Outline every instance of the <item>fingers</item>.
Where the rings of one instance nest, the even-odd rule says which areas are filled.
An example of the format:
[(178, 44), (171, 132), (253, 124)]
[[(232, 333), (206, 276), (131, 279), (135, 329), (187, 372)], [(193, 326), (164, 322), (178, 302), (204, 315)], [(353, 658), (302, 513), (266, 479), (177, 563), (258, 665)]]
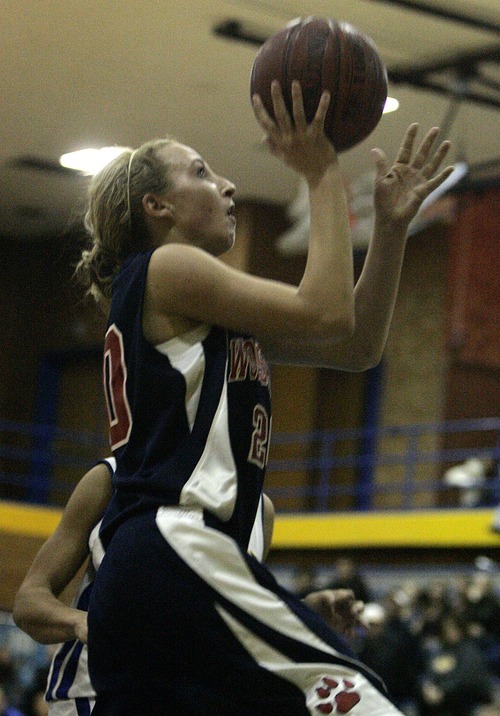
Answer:
[(395, 161), (398, 163), (408, 164), (411, 158), (415, 137), (418, 131), (419, 126), (418, 123), (412, 123), (408, 128), (406, 132), (400, 147)]
[(378, 148), (371, 149), (371, 156), (375, 162), (376, 170), (378, 176), (385, 176), (388, 171), (388, 165), (387, 158), (385, 154), (382, 150)]
[(252, 104), (255, 116), (259, 124), (265, 132), (268, 136), (276, 127), (275, 123), (266, 110), (260, 97), (257, 93), (252, 96)]
[(331, 95), (327, 90), (323, 91), (314, 117), (311, 124), (315, 126), (317, 130), (322, 132), (324, 129), (325, 120), (328, 109), (330, 103)]
[(441, 164), (444, 158), (449, 150), (451, 146), (451, 142), (447, 141), (442, 142), (426, 166), (423, 167), (422, 172), (426, 177), (432, 177), (438, 168)]
[(299, 81), (293, 81), (291, 86), (292, 96), (293, 116), (295, 127), (301, 131), (305, 131), (307, 127), (307, 123), (303, 103), (303, 99), (301, 87)]
[[(275, 120), (267, 112), (259, 95), (252, 95), (252, 103), (255, 115), (262, 128), (269, 134), (277, 129), (283, 134), (291, 132), (294, 128), (300, 132), (306, 132), (308, 125), (304, 108), (302, 90), (299, 82), (295, 80), (291, 84), (292, 107), (292, 115), (288, 112), (280, 84), (276, 79), (271, 82), (271, 95)], [(310, 124), (318, 131), (323, 132), (324, 124), (330, 101), (330, 95), (329, 91), (323, 91), (315, 115)]]
[(429, 156), (431, 152), (435, 139), (439, 132), (439, 127), (433, 127), (428, 131), (423, 140), (416, 154), (412, 163), (413, 167), (421, 169), (423, 167)]
[(413, 168), (422, 170), (422, 174), (427, 178), (432, 176), (441, 164), (451, 145), (451, 143), (447, 140), (441, 143), (437, 150), (431, 155), (434, 143), (440, 131), (439, 127), (433, 127), (427, 132), (411, 162), (411, 155), (416, 134), (418, 130), (418, 123), (413, 123), (408, 129), (395, 162), (406, 164), (410, 164)]
[[(271, 84), (271, 95), (273, 103), (273, 107), (276, 123), (281, 131), (282, 132), (289, 132), (292, 127), (292, 122), (290, 116), (286, 107), (282, 91), (279, 82), (273, 80)], [(295, 109), (295, 99), (294, 101), (294, 111)], [(301, 100), (301, 94), (300, 96), (300, 102)]]
[[(305, 113), (301, 85), (297, 80), (293, 80), (291, 85), (292, 107), (293, 124), (298, 132), (305, 132), (308, 125)], [(292, 123), (284, 101), (282, 92), (278, 82), (274, 81), (271, 87), (274, 105), (274, 109), (278, 124), (281, 130), (289, 131), (292, 127)], [(325, 90), (322, 94), (314, 117), (310, 124), (318, 131), (323, 131), (325, 119), (330, 101), (330, 93)]]
[(438, 174), (434, 177), (426, 182), (425, 187), (427, 194), (429, 194), (442, 184), (451, 174), (454, 170), (454, 166), (449, 166), (443, 170)]

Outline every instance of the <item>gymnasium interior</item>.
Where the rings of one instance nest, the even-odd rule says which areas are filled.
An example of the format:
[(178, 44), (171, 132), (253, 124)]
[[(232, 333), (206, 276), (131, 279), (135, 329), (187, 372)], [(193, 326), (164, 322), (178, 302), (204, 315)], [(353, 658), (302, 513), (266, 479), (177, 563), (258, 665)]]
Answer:
[(16, 706), (44, 674), (51, 650), (33, 642), (12, 623), (14, 596), (39, 548), (55, 529), (73, 487), (95, 461), (108, 455), (107, 415), (102, 390), (102, 349), (106, 320), (72, 278), (83, 243), (82, 212), (91, 171), (62, 164), (61, 156), (87, 149), (135, 147), (148, 139), (169, 134), (198, 149), (215, 170), (236, 183), (237, 245), (225, 258), (232, 265), (259, 276), (298, 284), (304, 269), (308, 244), (307, 203), (302, 183), (266, 152), (250, 105), (249, 78), (255, 55), (266, 39), (297, 17), (316, 15), (348, 21), (373, 39), (387, 67), (389, 95), (393, 103), (368, 138), (340, 155), (349, 204), (355, 276), (361, 273), (373, 226), (373, 146), (394, 157), (406, 127), (417, 120), (421, 133), (435, 124), (452, 143), (451, 161), (456, 167), (445, 188), (427, 201), (411, 225), (394, 317), (381, 364), (362, 373), (277, 365), (272, 367), (273, 429), (265, 488), (275, 507), (274, 533), (267, 563), (280, 582), (297, 592), (348, 585), (363, 589), (367, 617), (355, 637), (355, 648), (364, 649), (373, 629), (396, 613), (423, 653), (401, 710), (408, 716), (423, 715), (418, 686), (440, 648), (437, 623), (444, 610), (469, 615), (467, 638), (474, 640), (490, 675), (491, 699), (466, 712), (474, 716), (500, 715), (500, 334), (499, 188), (500, 184), (500, 5), (494, 0), (162, 0), (12, 2), (0, 3), (2, 118), (0, 125), (0, 504), (0, 663)]

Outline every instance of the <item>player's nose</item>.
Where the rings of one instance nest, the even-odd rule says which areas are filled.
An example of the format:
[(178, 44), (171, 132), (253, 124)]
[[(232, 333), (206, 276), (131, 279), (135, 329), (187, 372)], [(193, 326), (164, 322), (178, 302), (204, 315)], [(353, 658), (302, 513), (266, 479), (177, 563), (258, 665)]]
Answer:
[(231, 197), (235, 194), (236, 188), (235, 184), (229, 180), (225, 178), (221, 178), (222, 192), (223, 196), (227, 197)]

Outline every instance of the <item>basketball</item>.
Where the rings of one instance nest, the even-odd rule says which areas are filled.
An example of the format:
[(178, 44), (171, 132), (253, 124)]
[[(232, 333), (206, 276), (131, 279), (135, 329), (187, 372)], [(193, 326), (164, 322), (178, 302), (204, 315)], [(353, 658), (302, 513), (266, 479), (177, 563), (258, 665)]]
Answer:
[(271, 83), (275, 78), (280, 83), (287, 108), (292, 113), (291, 82), (297, 79), (301, 84), (306, 118), (309, 123), (314, 117), (322, 92), (327, 89), (331, 95), (330, 104), (325, 120), (325, 132), (339, 153), (360, 144), (375, 128), (381, 118), (387, 95), (387, 71), (373, 40), (347, 22), (313, 16), (306, 18), (297, 18), (269, 38), (262, 46), (256, 56), (252, 68), (250, 82), (251, 96), (256, 93), (260, 95), (267, 112), (274, 117), (271, 95)]

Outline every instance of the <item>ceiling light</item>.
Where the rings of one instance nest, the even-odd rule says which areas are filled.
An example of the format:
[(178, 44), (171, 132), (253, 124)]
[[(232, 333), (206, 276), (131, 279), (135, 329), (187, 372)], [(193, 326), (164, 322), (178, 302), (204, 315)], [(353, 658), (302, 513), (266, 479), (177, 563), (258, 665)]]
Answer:
[(396, 99), (392, 97), (387, 97), (384, 107), (383, 112), (383, 114), (389, 113), (395, 111), (399, 108), (399, 101)]
[(93, 175), (97, 173), (113, 159), (126, 151), (127, 147), (120, 147), (115, 146), (111, 147), (103, 147), (99, 149), (91, 148), (84, 149), (64, 154), (59, 159), (60, 164), (65, 167), (89, 175)]

